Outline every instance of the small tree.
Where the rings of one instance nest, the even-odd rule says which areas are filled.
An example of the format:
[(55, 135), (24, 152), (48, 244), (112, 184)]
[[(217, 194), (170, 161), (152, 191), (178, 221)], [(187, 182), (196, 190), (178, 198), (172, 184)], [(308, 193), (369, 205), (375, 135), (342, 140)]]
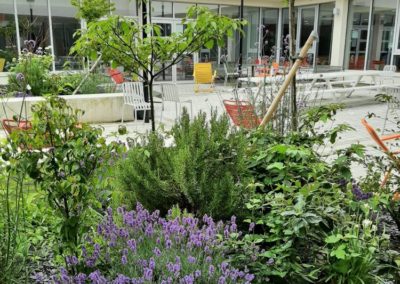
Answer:
[[(244, 22), (215, 14), (205, 7), (195, 6), (188, 9), (187, 15), (182, 21), (184, 32), (173, 33), (169, 36), (162, 36), (161, 27), (152, 23), (141, 25), (136, 20), (115, 16), (111, 16), (103, 20), (89, 23), (86, 31), (80, 33), (80, 37), (75, 43), (72, 51), (82, 55), (90, 55), (94, 60), (100, 52), (103, 60), (111, 62), (114, 67), (123, 66), (125, 70), (138, 76), (148, 88), (151, 107), (152, 130), (155, 131), (153, 92), (153, 83), (156, 77), (165, 70), (178, 63), (188, 54), (196, 52), (204, 46), (210, 49), (216, 44), (222, 46), (226, 36), (232, 37), (235, 31), (240, 29)], [(142, 37), (143, 31), (150, 36), (146, 38)]]

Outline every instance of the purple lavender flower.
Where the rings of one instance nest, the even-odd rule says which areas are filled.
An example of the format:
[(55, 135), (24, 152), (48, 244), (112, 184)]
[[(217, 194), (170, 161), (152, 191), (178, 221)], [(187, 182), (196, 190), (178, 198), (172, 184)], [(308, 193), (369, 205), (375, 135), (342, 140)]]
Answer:
[(150, 268), (145, 268), (144, 271), (144, 279), (148, 281), (151, 281), (153, 277), (153, 270)]
[(135, 239), (130, 239), (132, 240), (128, 240), (127, 243), (127, 244), (129, 248), (132, 252), (136, 252), (136, 248), (137, 248)]
[(209, 276), (212, 276), (213, 275), (215, 271), (215, 267), (212, 265), (210, 265), (208, 271)]
[(220, 276), (218, 280), (218, 284), (225, 284), (226, 282), (226, 278), (224, 276)]
[(127, 260), (127, 256), (126, 255), (122, 255), (121, 260), (122, 265), (126, 265), (128, 261)]
[(157, 257), (161, 256), (161, 252), (159, 248), (157, 247), (155, 247), (153, 251), (153, 252)]
[(192, 284), (194, 283), (194, 279), (193, 275), (189, 274), (191, 275), (185, 275), (183, 279), (183, 283), (188, 284)]
[(124, 275), (120, 274), (119, 274), (115, 280), (112, 282), (115, 284), (129, 284), (131, 283), (131, 279), (128, 277)]
[(86, 282), (87, 277), (86, 274), (82, 273), (80, 273), (74, 277), (74, 283), (79, 284), (85, 284)]
[(154, 270), (156, 265), (154, 258), (150, 258), (149, 263), (149, 268), (153, 270)]
[(67, 256), (66, 258), (66, 262), (68, 266), (74, 266), (78, 264), (78, 260), (76, 256)]
[(169, 239), (168, 238), (165, 242), (166, 248), (169, 249), (170, 249), (172, 245), (172, 241)]
[(252, 274), (246, 274), (245, 277), (246, 283), (249, 283), (256, 277)]
[(97, 270), (89, 274), (89, 278), (92, 282), (94, 284), (106, 284), (107, 282), (106, 278), (103, 276), (101, 274), (99, 270)]
[(201, 271), (200, 270), (196, 270), (194, 273), (195, 278), (197, 278), (201, 277)]
[(191, 263), (195, 263), (196, 262), (196, 258), (190, 255), (189, 257), (188, 255), (188, 262)]
[(16, 79), (19, 83), (25, 80), (24, 74), (22, 73), (17, 73), (16, 75)]
[(68, 276), (68, 272), (65, 268), (61, 268), (60, 273), (61, 271), (61, 282), (65, 283), (69, 283), (70, 279), (69, 274)]
[(253, 231), (255, 227), (255, 223), (253, 222), (251, 222), (249, 226), (249, 231), (252, 232)]

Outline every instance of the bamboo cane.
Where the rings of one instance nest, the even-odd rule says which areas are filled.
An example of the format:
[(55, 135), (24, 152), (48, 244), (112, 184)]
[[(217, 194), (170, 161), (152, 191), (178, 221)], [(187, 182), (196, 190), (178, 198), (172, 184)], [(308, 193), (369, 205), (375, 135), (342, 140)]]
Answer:
[(264, 117), (259, 127), (260, 128), (264, 128), (267, 123), (271, 120), (279, 105), (279, 104), (297, 71), (299, 68), (303, 58), (306, 56), (308, 51), (311, 47), (313, 43), (318, 37), (317, 33), (314, 30), (310, 35), (300, 52), (299, 56), (289, 72), (286, 78), (277, 95), (268, 109), (267, 113)]
[(100, 61), (102, 57), (101, 53), (100, 55), (90, 69), (85, 75), (84, 77), (81, 81), (77, 87), (73, 92), (72, 95), (75, 95), (79, 90), (84, 83), (88, 78), (91, 72), (93, 72), (93, 71)]

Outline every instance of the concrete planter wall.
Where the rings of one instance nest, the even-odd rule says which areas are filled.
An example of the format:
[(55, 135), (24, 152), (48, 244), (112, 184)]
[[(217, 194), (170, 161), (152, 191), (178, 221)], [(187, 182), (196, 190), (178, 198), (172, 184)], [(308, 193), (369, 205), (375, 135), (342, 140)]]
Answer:
[[(75, 109), (80, 109), (84, 111), (84, 115), (79, 120), (83, 122), (94, 123), (103, 123), (121, 121), (123, 102), (123, 93), (110, 93), (108, 94), (93, 94), (85, 95), (61, 96), (67, 101), (69, 105)], [(19, 113), (21, 108), (22, 98), (6, 98), (4, 99), (0, 99), (0, 103), (4, 106), (0, 106), (0, 118), (12, 118), (12, 116)], [(26, 105), (28, 120), (31, 115), (31, 106), (44, 99), (41, 97), (26, 97)], [(124, 120), (133, 120), (133, 107), (125, 106)], [(25, 114), (25, 109), (23, 115)], [(4, 108), (6, 112), (5, 114)]]

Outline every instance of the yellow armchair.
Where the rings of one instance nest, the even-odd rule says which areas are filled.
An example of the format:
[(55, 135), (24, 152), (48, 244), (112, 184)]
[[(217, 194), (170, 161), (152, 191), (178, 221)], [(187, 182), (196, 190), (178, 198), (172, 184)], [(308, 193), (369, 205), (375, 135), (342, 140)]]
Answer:
[[(212, 92), (214, 89), (214, 83), (216, 76), (216, 71), (212, 72), (212, 64), (210, 63), (198, 63), (194, 64), (194, 73), (193, 73), (195, 84), (194, 89), (195, 93), (202, 92)], [(200, 89), (200, 85), (202, 85), (205, 84), (209, 85), (209, 88), (205, 89)]]
[(4, 58), (0, 58), (0, 72), (3, 72), (5, 64), (5, 59)]

